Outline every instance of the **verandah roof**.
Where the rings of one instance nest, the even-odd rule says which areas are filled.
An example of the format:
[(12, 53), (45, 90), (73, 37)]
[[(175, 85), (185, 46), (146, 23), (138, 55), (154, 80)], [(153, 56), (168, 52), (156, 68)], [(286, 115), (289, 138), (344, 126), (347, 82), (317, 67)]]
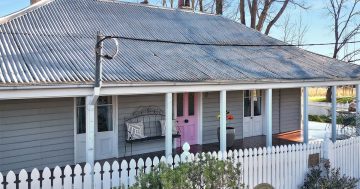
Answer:
[[(9, 20), (0, 25), (0, 85), (23, 85), (93, 83), (94, 79), (94, 55), (95, 36), (98, 30), (107, 35), (115, 35), (129, 38), (170, 41), (192, 43), (262, 45), (282, 45), (283, 43), (228, 19), (218, 16), (151, 7), (128, 3), (99, 1), (93, 0), (53, 0), (40, 7)], [(143, 41), (128, 39), (120, 39), (120, 53), (114, 60), (104, 61), (103, 79), (104, 83), (155, 82), (185, 82), (230, 81), (246, 82), (263, 81), (324, 80), (334, 81), (360, 78), (360, 66), (335, 60), (294, 47), (251, 47), (183, 44)], [(105, 45), (105, 49), (111, 50), (112, 45)]]

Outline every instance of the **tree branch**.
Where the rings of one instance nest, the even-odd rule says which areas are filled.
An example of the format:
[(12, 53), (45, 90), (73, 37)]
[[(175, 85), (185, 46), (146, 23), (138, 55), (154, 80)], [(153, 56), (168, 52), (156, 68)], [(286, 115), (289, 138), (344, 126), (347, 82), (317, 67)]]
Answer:
[(283, 13), (287, 6), (289, 2), (289, 0), (285, 0), (281, 8), (274, 18), (275, 19), (271, 20), (267, 26), (265, 33), (267, 35), (268, 35), (272, 26), (273, 26)]

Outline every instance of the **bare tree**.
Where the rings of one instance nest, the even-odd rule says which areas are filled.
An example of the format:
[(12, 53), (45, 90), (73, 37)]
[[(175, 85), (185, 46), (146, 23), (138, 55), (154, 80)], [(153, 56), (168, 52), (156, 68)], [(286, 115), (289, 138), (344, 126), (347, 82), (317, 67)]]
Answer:
[[(356, 55), (360, 53), (360, 48), (349, 52), (341, 57), (339, 52), (347, 45), (350, 40), (360, 33), (360, 10), (357, 8), (360, 8), (360, 0), (329, 0), (330, 4), (327, 8), (329, 13), (333, 20), (333, 24), (332, 27), (334, 34), (335, 43), (333, 51), (333, 57), (342, 60), (346, 60), (349, 62), (354, 62), (360, 59), (355, 59)], [(346, 5), (350, 5), (349, 7)]]
[(304, 43), (304, 37), (309, 28), (308, 25), (304, 25), (303, 23), (303, 19), (301, 15), (300, 14), (299, 19), (295, 20), (295, 22), (291, 22), (291, 18), (293, 18), (288, 14), (287, 14), (284, 19), (282, 24), (281, 25), (282, 35), (281, 40), (287, 43), (295, 45), (299, 45)]
[[(290, 4), (304, 9), (309, 8), (305, 4), (303, 0), (247, 0), (245, 3), (245, 0), (239, 0), (239, 4), (240, 20), (242, 24), (246, 25), (246, 16), (250, 16), (250, 27), (257, 30), (262, 32), (265, 29), (264, 33), (267, 35), (269, 34), (271, 29), (283, 14), (287, 8)], [(246, 5), (247, 3), (248, 11), (248, 15), (246, 11)]]
[[(356, 56), (360, 54), (360, 48), (351, 50), (346, 49), (348, 42), (354, 38), (354, 37), (360, 33), (360, 0), (329, 0), (329, 4), (327, 8), (329, 14), (333, 20), (332, 26), (334, 37), (334, 43), (333, 56), (331, 57), (341, 60), (349, 62), (354, 62), (360, 60), (360, 59)], [(327, 101), (331, 101), (331, 90), (332, 89), (328, 88), (326, 97)], [(342, 57), (340, 52), (345, 49), (345, 53)]]

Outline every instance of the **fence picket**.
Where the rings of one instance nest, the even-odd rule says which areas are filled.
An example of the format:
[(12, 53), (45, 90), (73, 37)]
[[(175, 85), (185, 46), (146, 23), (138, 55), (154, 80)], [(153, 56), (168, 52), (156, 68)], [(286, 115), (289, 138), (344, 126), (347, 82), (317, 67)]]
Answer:
[(166, 163), (171, 167), (173, 168), (173, 157), (172, 156), (168, 156), (167, 159)]
[(262, 182), (263, 178), (262, 174), (263, 172), (262, 156), (263, 154), (262, 148), (260, 148), (258, 149), (257, 162), (258, 162), (257, 165), (257, 170), (256, 168), (257, 176), (257, 180), (255, 182), (255, 187), (257, 184), (261, 184), (263, 181)]
[(145, 173), (149, 173), (151, 171), (152, 167), (152, 160), (148, 157), (145, 162)]
[(42, 183), (42, 188), (51, 188), (51, 172), (49, 168), (47, 167), (45, 168), (44, 169), (42, 173), (43, 180)]
[(94, 184), (94, 188), (98, 188), (101, 189), (102, 187), (101, 172), (101, 166), (99, 162), (97, 162), (96, 164), (95, 162), (94, 169), (94, 181), (93, 179)]
[[(32, 180), (30, 185), (31, 189), (40, 189), (40, 173), (36, 167), (35, 169), (33, 169), (30, 175), (31, 180)], [(0, 175), (1, 177), (1, 173)], [(0, 188), (1, 189), (1, 186)]]
[(174, 160), (174, 167), (177, 167), (179, 164), (181, 160), (180, 161), (180, 156), (179, 155), (175, 155)]
[(248, 169), (249, 165), (249, 154), (248, 149), (245, 149), (244, 152), (244, 182), (247, 186), (249, 183), (249, 167)]
[(71, 189), (73, 188), (72, 183), (72, 179), (71, 174), (72, 176), (72, 170), (70, 166), (68, 165), (67, 165), (64, 170), (64, 189)]
[(2, 182), (3, 184), (3, 176), (1, 172), (0, 173), (0, 189), (4, 189)]
[(83, 187), (84, 189), (88, 188), (92, 188), (92, 175), (93, 173), (91, 165), (88, 163), (86, 163), (84, 169), (84, 180)]
[(244, 178), (244, 171), (245, 173), (244, 164), (244, 153), (242, 149), (239, 149), (238, 154), (238, 160), (241, 166), (241, 173), (243, 174), (241, 174), (240, 183), (245, 183)]
[(114, 161), (112, 164), (112, 188), (115, 188), (120, 187), (120, 178), (119, 169), (120, 167), (118, 161)]
[(19, 177), (18, 181), (19, 180), (18, 186), (19, 184), (19, 188), (23, 189), (27, 189), (28, 187), (27, 178), (28, 180), (28, 174), (26, 170), (22, 169), (19, 173), (18, 177)]
[(159, 159), (156, 155), (153, 160), (153, 165), (154, 167), (159, 165)]
[(16, 185), (15, 180), (16, 182), (16, 176), (14, 172), (13, 171), (9, 171), (6, 177), (6, 182), (8, 183), (6, 187), (8, 189), (16, 189)]
[(257, 174), (257, 154), (258, 152), (256, 148), (252, 149), (250, 149), (249, 152), (250, 159), (249, 163), (250, 173), (249, 173), (251, 177), (250, 188), (252, 188), (257, 184), (255, 183), (258, 179)]
[(74, 189), (82, 189), (82, 169), (80, 165), (78, 163), (74, 168)]
[(121, 163), (121, 174), (120, 179), (121, 183), (120, 181), (121, 184), (119, 185), (126, 187), (124, 188), (128, 188), (128, 164), (126, 160), (123, 160)]
[(249, 184), (248, 184), (250, 188), (253, 188), (254, 186), (254, 169), (253, 154), (253, 149), (250, 148), (249, 151), (249, 160), (248, 165), (249, 163), (248, 167), (249, 173), (248, 172), (249, 178)]
[(62, 188), (62, 177), (61, 179), (62, 173), (61, 168), (58, 166), (57, 165), (53, 171), (53, 177), (54, 175), (53, 184), (53, 188)]
[(139, 174), (144, 172), (144, 170), (143, 170), (145, 166), (144, 161), (142, 158), (139, 158), (137, 164), (137, 170), (136, 175), (140, 175)]
[(108, 189), (111, 188), (111, 181), (110, 172), (111, 168), (109, 163), (106, 161), (103, 166), (103, 181), (102, 184), (103, 182), (102, 186), (103, 184), (102, 188), (104, 189)]
[(132, 186), (136, 181), (136, 161), (133, 159), (131, 159), (129, 165), (130, 170), (129, 171), (129, 185)]

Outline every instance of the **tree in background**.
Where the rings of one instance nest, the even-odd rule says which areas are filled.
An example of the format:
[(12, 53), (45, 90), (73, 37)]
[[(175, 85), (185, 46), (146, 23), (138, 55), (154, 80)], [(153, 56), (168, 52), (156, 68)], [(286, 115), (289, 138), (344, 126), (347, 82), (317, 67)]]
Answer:
[(291, 15), (289, 14), (287, 14), (284, 19), (280, 26), (280, 27), (282, 34), (281, 38), (280, 40), (284, 41), (286, 43), (297, 45), (304, 44), (304, 37), (309, 28), (308, 25), (304, 25), (302, 15), (301, 17), (301, 13), (298, 20), (297, 18), (293, 23), (291, 20)]
[(308, 9), (308, 8), (303, 0), (246, 0), (248, 1), (243, 0), (239, 0), (239, 6), (240, 22), (245, 25), (247, 25), (247, 16), (249, 17), (250, 23), (248, 26), (261, 32), (267, 35), (269, 34), (271, 29), (279, 20), (287, 8), (291, 5), (304, 9)]
[[(360, 0), (328, 0), (329, 2), (327, 7), (328, 15), (332, 18), (333, 22), (331, 26), (334, 36), (334, 41), (333, 58), (349, 62), (354, 62), (360, 60), (360, 59), (356, 57), (360, 54), (360, 48), (351, 50), (349, 50), (348, 46), (348, 42), (354, 39), (360, 32)], [(326, 97), (327, 101), (331, 101), (331, 96), (332, 96), (330, 87), (328, 88)], [(340, 54), (343, 49), (344, 54), (342, 55)]]

